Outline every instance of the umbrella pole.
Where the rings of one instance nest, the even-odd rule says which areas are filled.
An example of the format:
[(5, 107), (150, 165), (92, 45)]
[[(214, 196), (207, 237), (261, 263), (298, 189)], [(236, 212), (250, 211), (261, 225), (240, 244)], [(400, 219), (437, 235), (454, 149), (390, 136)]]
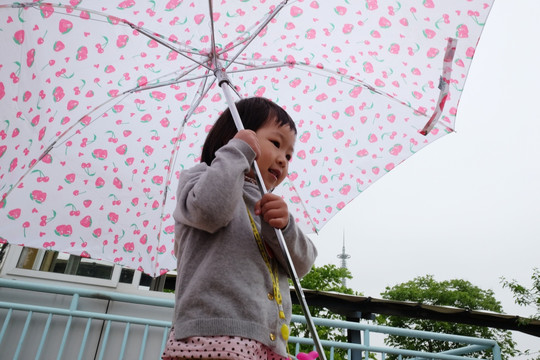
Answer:
[[(306, 320), (307, 326), (310, 332), (320, 359), (327, 360), (319, 338), (301, 286), (289, 252), (282, 233), (280, 229), (274, 229), (281, 249), (286, 261), (288, 273), (293, 283), (295, 291), (297, 296)], [(216, 76), (218, 80), (219, 85), (222, 89), (235, 124), (238, 130), (244, 129), (244, 127), (232, 96), (230, 86), (231, 86), (230, 82), (226, 77), (224, 70), (220, 69), (215, 71)], [(262, 194), (266, 194), (267, 190), (264, 183), (258, 166), (256, 162), (254, 162), (253, 167), (257, 177), (260, 189)]]

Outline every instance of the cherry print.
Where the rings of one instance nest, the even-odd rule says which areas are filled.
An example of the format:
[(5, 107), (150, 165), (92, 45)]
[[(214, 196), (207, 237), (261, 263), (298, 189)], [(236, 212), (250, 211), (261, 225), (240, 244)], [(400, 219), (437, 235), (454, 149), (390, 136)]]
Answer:
[[(29, 17), (30, 11), (0, 8), (1, 39), (5, 56), (0, 59), (0, 108), (7, 109), (0, 125), (0, 212), (3, 237), (19, 243), (68, 251), (80, 255), (104, 258), (156, 275), (176, 265), (171, 253), (174, 241), (174, 220), (170, 215), (175, 203), (175, 189), (182, 170), (199, 163), (202, 142), (226, 102), (218, 85), (202, 78), (207, 73), (213, 76), (213, 67), (198, 66), (210, 58), (210, 20), (215, 22), (218, 58), (222, 64), (236, 58), (226, 72), (240, 96), (266, 96), (282, 105), (296, 122), (298, 136), (288, 178), (274, 192), (285, 197), (291, 213), (306, 233), (319, 229), (356, 196), (411, 155), (454, 129), (459, 99), (492, 0), (458, 0), (444, 2), (413, 0), (400, 7), (373, 0), (354, 2), (310, 1), (287, 4), (245, 50), (241, 44), (258, 28), (249, 21), (265, 19), (273, 4), (251, 0), (237, 4), (227, 0), (216, 3), (212, 17), (201, 7), (191, 7), (183, 1), (83, 0), (75, 7), (66, 0), (58, 0), (58, 6), (41, 5), (38, 17)], [(449, 37), (458, 39), (450, 73), (441, 80)], [(426, 136), (418, 133), (436, 110), (441, 112), (439, 120)], [(439, 101), (439, 84), (449, 84), (449, 93)], [(152, 39), (142, 34), (137, 25), (157, 35)], [(267, 68), (263, 71), (252, 71), (253, 65)], [(202, 93), (206, 94), (200, 104), (195, 97)], [(39, 21), (39, 33), (33, 30), (35, 21)], [(15, 187), (6, 198), (6, 189)], [(124, 20), (134, 27), (121, 25)]]

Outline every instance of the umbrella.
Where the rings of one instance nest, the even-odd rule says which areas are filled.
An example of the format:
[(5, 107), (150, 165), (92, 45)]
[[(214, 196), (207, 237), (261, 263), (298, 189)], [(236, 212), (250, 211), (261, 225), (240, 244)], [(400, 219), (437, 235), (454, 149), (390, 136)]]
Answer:
[(172, 259), (174, 190), (181, 170), (197, 162), (204, 137), (225, 103), (214, 74), (222, 69), (239, 96), (266, 96), (283, 106), (297, 122), (299, 135), (290, 175), (277, 192), (283, 195), (301, 227), (307, 232), (315, 232), (361, 192), (415, 152), (454, 129), (457, 107), (476, 45), (491, 6), (491, 1), (400, 2), (368, 0), (360, 2), (274, 1), (222, 1), (218, 4), (175, 1), (73, 1), (0, 4), (0, 35), (5, 55), (0, 62), (0, 191), (1, 241), (110, 260), (156, 275), (175, 267)]
[(304, 232), (316, 232), (358, 194), (417, 151), (454, 130), (457, 108), (477, 43), (492, 4), (492, 0), (410, 1), (403, 3), (392, 1), (222, 1), (218, 2), (109, 0), (14, 3), (0, 0), (0, 40), (4, 48), (0, 66), (0, 241), (110, 260), (157, 276), (174, 267), (172, 211), (175, 203), (175, 187), (182, 170), (198, 162), (205, 135), (226, 104), (220, 82), (230, 83), (238, 96), (266, 96), (284, 107), (297, 122), (298, 139), (288, 178), (276, 191), (287, 199), (291, 211)]

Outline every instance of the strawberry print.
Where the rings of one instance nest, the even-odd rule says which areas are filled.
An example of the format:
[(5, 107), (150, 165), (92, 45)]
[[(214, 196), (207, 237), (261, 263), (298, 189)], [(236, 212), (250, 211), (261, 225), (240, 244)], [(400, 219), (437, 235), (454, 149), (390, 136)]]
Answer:
[(53, 4), (30, 2), (0, 5), (0, 40), (4, 47), (0, 61), (0, 203), (0, 237), (11, 243), (69, 252), (78, 255), (104, 259), (155, 275), (177, 266), (173, 256), (175, 189), (183, 170), (199, 163), (203, 141), (226, 102), (213, 70), (224, 69), (238, 96), (265, 96), (281, 105), (296, 122), (298, 136), (287, 179), (274, 192), (284, 197), (296, 222), (307, 233), (318, 231), (361, 192), (418, 151), (455, 129), (459, 102), (482, 30), (494, 0), (459, 0), (447, 1), (415, 0), (389, 5), (377, 0), (340, 2), (326, 1), (291, 2), (279, 7), (280, 1), (226, 0), (215, 2), (211, 14), (207, 2), (159, 1), (112, 0), (58, 0)]

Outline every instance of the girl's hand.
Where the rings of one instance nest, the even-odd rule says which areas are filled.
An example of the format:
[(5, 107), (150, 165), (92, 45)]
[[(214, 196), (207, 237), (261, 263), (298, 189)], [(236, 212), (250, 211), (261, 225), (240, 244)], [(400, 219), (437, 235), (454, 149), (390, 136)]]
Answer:
[(253, 150), (256, 154), (256, 160), (261, 155), (261, 151), (258, 139), (255, 132), (251, 130), (245, 130), (245, 129), (237, 132), (237, 133), (234, 137), (234, 138), (242, 140), (248, 144)]
[(271, 226), (278, 229), (284, 229), (288, 225), (289, 219), (289, 215), (288, 208), (284, 200), (280, 196), (270, 193), (266, 193), (255, 205), (255, 215), (262, 215), (263, 219)]

